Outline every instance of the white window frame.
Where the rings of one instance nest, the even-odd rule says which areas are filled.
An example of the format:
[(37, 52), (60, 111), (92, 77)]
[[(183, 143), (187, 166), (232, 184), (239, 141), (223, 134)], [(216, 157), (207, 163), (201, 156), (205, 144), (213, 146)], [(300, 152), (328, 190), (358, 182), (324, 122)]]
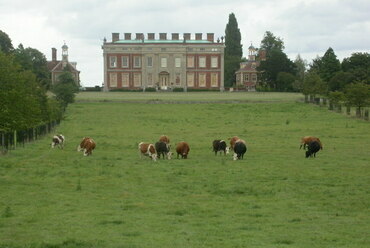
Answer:
[(187, 73), (187, 86), (190, 87), (194, 87), (195, 75), (194, 73)]
[(110, 68), (116, 68), (117, 66), (117, 57), (115, 56), (109, 56), (110, 66)]
[(206, 68), (206, 57), (204, 56), (200, 56), (199, 59), (199, 68)]
[(175, 66), (176, 68), (180, 68), (181, 66), (181, 58), (180, 57), (176, 57), (175, 60)]
[(193, 56), (188, 56), (187, 59), (187, 67), (190, 68), (194, 68), (195, 66), (195, 57)]
[(122, 73), (121, 76), (122, 78), (121, 79), (122, 87), (129, 87), (129, 73)]
[(218, 68), (218, 57), (216, 56), (212, 56), (211, 59), (211, 67), (214, 68)]
[(141, 79), (141, 73), (134, 73), (133, 75), (134, 87), (141, 87), (142, 84)]
[(161, 67), (163, 68), (167, 68), (167, 58), (166, 57), (162, 57), (161, 60)]
[(147, 58), (147, 67), (153, 67), (153, 57), (149, 56)]
[(206, 73), (199, 73), (198, 83), (199, 87), (206, 87)]
[(134, 68), (140, 68), (141, 66), (141, 57), (139, 56), (134, 56)]
[(122, 68), (128, 68), (129, 66), (129, 56), (122, 56)]
[(109, 86), (112, 87), (116, 88), (117, 86), (117, 73), (110, 73), (110, 75)]
[(218, 73), (211, 73), (211, 87), (218, 87)]

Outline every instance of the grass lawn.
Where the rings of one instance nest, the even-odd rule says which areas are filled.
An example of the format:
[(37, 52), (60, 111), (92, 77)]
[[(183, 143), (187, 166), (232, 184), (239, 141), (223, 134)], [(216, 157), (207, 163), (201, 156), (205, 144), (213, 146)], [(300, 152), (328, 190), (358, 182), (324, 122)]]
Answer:
[[(370, 141), (369, 122), (347, 117), (310, 104), (304, 104), (299, 94), (254, 93), (172, 93), (84, 93), (78, 95), (76, 103), (69, 106), (64, 120), (55, 132), (66, 135), (65, 150), (50, 149), (51, 135), (0, 157), (0, 248), (34, 248), (109, 247), (117, 248), (166, 247), (350, 247), (369, 247), (370, 207), (369, 191), (370, 187), (369, 151)], [(139, 158), (137, 146), (140, 141), (156, 142), (163, 133), (169, 136), (173, 147), (180, 141), (187, 141), (191, 149), (187, 160), (178, 159), (154, 161)], [(214, 155), (211, 148), (213, 139), (225, 139), (235, 135), (247, 140), (248, 150), (242, 161), (232, 161), (232, 156)], [(325, 148), (314, 158), (306, 159), (299, 147), (300, 136), (310, 135), (319, 136)], [(83, 136), (91, 136), (98, 144), (92, 156), (86, 157), (75, 150)], [(154, 99), (157, 104), (148, 104)], [(241, 102), (233, 103), (233, 98)], [(174, 101), (184, 101), (179, 105)]]

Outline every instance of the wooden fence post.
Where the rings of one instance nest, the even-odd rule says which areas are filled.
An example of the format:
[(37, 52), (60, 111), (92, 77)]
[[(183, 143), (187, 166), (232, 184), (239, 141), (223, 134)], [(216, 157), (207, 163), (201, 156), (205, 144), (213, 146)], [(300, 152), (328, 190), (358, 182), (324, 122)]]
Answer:
[(364, 113), (364, 118), (365, 120), (369, 120), (369, 110), (366, 109)]
[(348, 107), (347, 105), (346, 110), (347, 115), (350, 115), (351, 113), (351, 109), (349, 105)]
[(340, 103), (337, 108), (337, 112), (341, 113), (342, 111), (342, 106)]
[(323, 105), (326, 106), (327, 104), (327, 99), (325, 98), (323, 98)]
[(18, 132), (14, 131), (14, 138), (13, 136), (14, 140), (14, 151), (16, 149), (17, 143), (17, 133)]

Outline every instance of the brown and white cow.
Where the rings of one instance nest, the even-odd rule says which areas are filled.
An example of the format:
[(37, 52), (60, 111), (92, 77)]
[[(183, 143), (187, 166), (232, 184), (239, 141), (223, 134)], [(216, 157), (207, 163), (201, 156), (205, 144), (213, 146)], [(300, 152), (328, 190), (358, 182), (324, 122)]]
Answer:
[(164, 135), (162, 135), (159, 139), (159, 141), (161, 141), (167, 144), (171, 143), (170, 142), (170, 140), (168, 136)]
[(95, 141), (92, 138), (88, 137), (84, 137), (80, 144), (77, 148), (77, 151), (84, 151), (84, 156), (92, 155), (92, 151), (95, 149), (96, 145)]
[(236, 141), (240, 139), (238, 136), (233, 136), (232, 138), (228, 138), (229, 141), (230, 139), (230, 150), (233, 150), (234, 148), (234, 144), (235, 146)]
[(54, 136), (53, 135), (51, 146), (51, 148), (55, 148), (53, 147), (57, 146), (62, 149), (64, 148), (65, 137), (61, 134), (59, 134)]
[(318, 138), (314, 136), (305, 136), (301, 138), (300, 149), (301, 149), (303, 145), (303, 149), (307, 149), (306, 148), (310, 142), (317, 141), (319, 143), (321, 151), (323, 149), (322, 144), (319, 138)]
[(147, 156), (149, 157), (154, 161), (156, 161), (157, 157), (157, 153), (154, 145), (150, 143), (139, 142), (138, 148), (140, 153), (141, 159), (143, 156)]
[(182, 155), (180, 156), (184, 159), (186, 159), (190, 150), (189, 144), (188, 143), (183, 141), (183, 142), (178, 143), (176, 147), (177, 157), (178, 159), (179, 157), (180, 153)]

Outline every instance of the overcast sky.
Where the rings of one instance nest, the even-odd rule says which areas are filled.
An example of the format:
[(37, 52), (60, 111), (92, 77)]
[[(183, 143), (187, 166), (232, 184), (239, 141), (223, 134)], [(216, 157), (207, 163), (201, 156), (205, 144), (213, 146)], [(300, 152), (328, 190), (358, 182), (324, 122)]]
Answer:
[(215, 33), (215, 38), (223, 36), (230, 12), (235, 14), (242, 37), (243, 51), (243, 56), (247, 56), (247, 49), (251, 43), (258, 48), (266, 31), (271, 31), (274, 35), (283, 39), (285, 46), (285, 52), (293, 61), (298, 54), (309, 63), (317, 56), (322, 56), (329, 47), (333, 48), (337, 56), (341, 60), (355, 52), (370, 52), (370, 0), (227, 0), (105, 0), (65, 0), (61, 1), (47, 0), (0, 0), (0, 29), (9, 35), (15, 48), (21, 43), (26, 47), (31, 47), (40, 50), (50, 61), (52, 46), (58, 49), (58, 59), (61, 59), (61, 47), (65, 41), (69, 48), (69, 60), (77, 63), (77, 69), (81, 71), (80, 77), (82, 86), (90, 86), (101, 85), (103, 81), (103, 59), (101, 46), (105, 36), (110, 42), (112, 32), (119, 32), (122, 38), (124, 33), (156, 33), (156, 37), (161, 33), (181, 33), (192, 33), (192, 38), (195, 33)]

